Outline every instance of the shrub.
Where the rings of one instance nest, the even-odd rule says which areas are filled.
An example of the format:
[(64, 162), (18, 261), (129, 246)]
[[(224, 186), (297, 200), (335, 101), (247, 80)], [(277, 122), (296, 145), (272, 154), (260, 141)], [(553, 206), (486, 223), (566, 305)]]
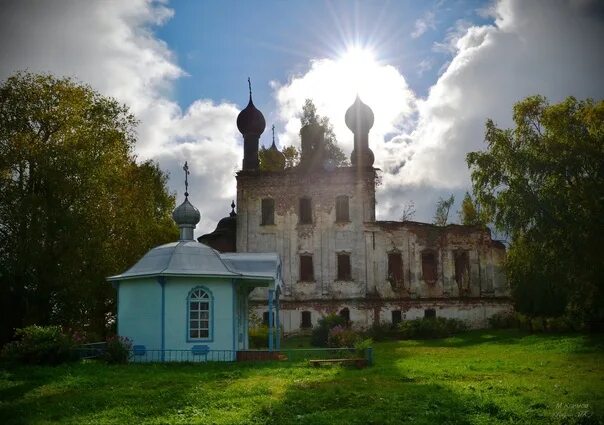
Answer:
[(125, 337), (117, 336), (113, 336), (106, 339), (106, 349), (103, 357), (106, 362), (112, 364), (122, 364), (127, 363), (129, 359), (132, 346), (131, 340)]
[(357, 355), (360, 357), (364, 357), (366, 349), (371, 348), (374, 342), (371, 338), (367, 338), (365, 339), (359, 339), (354, 345), (355, 350)]
[(345, 319), (338, 315), (334, 314), (330, 314), (321, 318), (318, 322), (317, 326), (314, 327), (312, 331), (311, 341), (311, 345), (316, 346), (323, 347), (327, 346), (329, 333), (330, 329), (339, 326), (346, 327), (347, 323)]
[(343, 326), (341, 325), (337, 325), (329, 330), (328, 335), (327, 346), (336, 348), (353, 347), (356, 343), (362, 339), (361, 334), (350, 327)]
[(467, 330), (467, 326), (462, 321), (455, 319), (447, 319), (438, 317), (440, 318), (423, 318), (401, 322), (398, 326), (401, 338), (406, 339), (440, 338), (449, 336)]
[(509, 329), (518, 327), (518, 320), (514, 312), (499, 312), (488, 318), (489, 327), (493, 329)]
[(367, 335), (376, 341), (382, 341), (390, 339), (397, 339), (398, 335), (398, 328), (390, 322), (374, 322), (371, 327), (367, 331)]
[(268, 343), (268, 327), (265, 325), (257, 325), (249, 329), (249, 340), (250, 348), (258, 349), (259, 348), (266, 348)]
[(63, 332), (59, 326), (41, 326), (33, 325), (21, 329), (17, 329), (15, 333), (18, 339), (5, 345), (2, 351), (2, 358), (6, 360), (27, 364), (54, 365), (70, 361), (74, 361), (78, 359), (78, 355), (75, 349), (77, 345), (71, 335)]

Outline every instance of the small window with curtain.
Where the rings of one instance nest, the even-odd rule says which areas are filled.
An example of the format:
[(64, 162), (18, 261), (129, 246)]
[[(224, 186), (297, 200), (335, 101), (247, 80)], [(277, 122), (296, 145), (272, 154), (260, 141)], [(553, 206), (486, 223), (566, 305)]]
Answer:
[(337, 280), (348, 281), (352, 280), (351, 275), (351, 267), (350, 254), (346, 253), (337, 253)]
[(350, 222), (349, 215), (349, 197), (344, 195), (336, 197), (336, 222)]
[(299, 203), (299, 224), (312, 224), (312, 213), (311, 198), (300, 198)]
[(188, 333), (189, 339), (196, 340), (209, 339), (211, 336), (211, 316), (212, 300), (210, 294), (206, 291), (200, 288), (196, 288), (190, 293), (188, 298), (189, 322), (189, 329)]
[(261, 200), (261, 225), (274, 225), (274, 199), (266, 198)]
[(312, 255), (300, 255), (300, 281), (307, 282), (314, 281), (314, 273), (313, 260)]

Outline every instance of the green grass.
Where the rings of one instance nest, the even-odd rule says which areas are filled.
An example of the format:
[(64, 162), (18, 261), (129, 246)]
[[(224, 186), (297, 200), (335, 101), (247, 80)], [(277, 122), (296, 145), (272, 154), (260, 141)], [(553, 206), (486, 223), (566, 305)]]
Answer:
[(530, 335), (516, 331), (475, 331), (452, 338), (426, 341), (402, 341), (375, 344), (375, 367), (360, 370), (337, 367), (311, 368), (304, 363), (281, 362), (237, 364), (168, 364), (110, 366), (93, 362), (52, 367), (22, 367), (14, 369), (0, 369), (0, 424), (22, 424), (69, 423), (73, 424), (126, 423), (279, 424), (312, 424), (335, 423), (356, 424), (525, 423), (561, 424), (604, 422), (604, 336), (572, 335)]

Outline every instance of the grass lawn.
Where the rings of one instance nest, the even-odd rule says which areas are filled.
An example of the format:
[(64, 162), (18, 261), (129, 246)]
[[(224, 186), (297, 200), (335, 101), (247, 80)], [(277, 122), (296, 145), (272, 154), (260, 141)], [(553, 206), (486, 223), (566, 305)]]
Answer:
[(604, 336), (572, 335), (530, 335), (516, 331), (473, 331), (453, 338), (425, 341), (400, 341), (375, 344), (375, 366), (361, 370), (338, 367), (311, 368), (306, 363), (168, 364), (110, 366), (93, 362), (50, 367), (25, 367), (14, 369), (0, 369), (0, 424), (88, 423), (141, 423), (296, 424), (388, 424), (409, 423), (418, 424), (463, 423), (482, 424), (507, 423), (542, 423), (547, 424), (604, 423)]

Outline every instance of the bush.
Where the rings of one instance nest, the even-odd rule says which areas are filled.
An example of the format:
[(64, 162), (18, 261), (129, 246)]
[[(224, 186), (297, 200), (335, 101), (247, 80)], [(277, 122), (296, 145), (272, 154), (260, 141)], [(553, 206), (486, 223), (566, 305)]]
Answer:
[(373, 324), (367, 331), (367, 335), (376, 341), (381, 341), (398, 338), (398, 327), (390, 322), (378, 322)]
[(328, 335), (327, 346), (337, 348), (353, 347), (356, 343), (362, 339), (361, 334), (350, 327), (343, 326), (341, 325), (337, 325), (329, 330)]
[(130, 357), (130, 353), (132, 349), (132, 344), (131, 340), (125, 337), (119, 336), (113, 336), (106, 339), (106, 349), (103, 357), (106, 362), (112, 364), (123, 364), (127, 363)]
[(368, 339), (361, 339), (357, 341), (354, 345), (354, 346), (356, 353), (359, 357), (363, 357), (365, 356), (365, 352), (367, 349), (372, 347), (374, 342), (371, 338), (366, 338)]
[(347, 323), (345, 319), (339, 315), (333, 314), (325, 316), (319, 320), (317, 326), (314, 327), (312, 331), (311, 341), (311, 345), (321, 347), (326, 347), (328, 342), (329, 332), (333, 327), (339, 326), (346, 327)]
[(257, 349), (262, 348), (266, 348), (268, 343), (268, 327), (265, 325), (257, 325), (249, 329), (249, 340), (250, 348)]
[(509, 329), (518, 327), (518, 320), (514, 312), (499, 312), (488, 318), (488, 323), (490, 328), (495, 329)]
[(404, 321), (399, 324), (398, 328), (401, 338), (406, 339), (442, 338), (467, 330), (467, 326), (462, 321), (455, 319), (447, 319), (438, 317), (440, 318), (423, 318), (412, 320)]
[(17, 329), (15, 333), (18, 339), (5, 345), (2, 351), (2, 358), (9, 361), (27, 364), (50, 365), (55, 365), (66, 362), (77, 360), (76, 343), (71, 335), (63, 332), (59, 326), (41, 326), (33, 325), (21, 329)]

